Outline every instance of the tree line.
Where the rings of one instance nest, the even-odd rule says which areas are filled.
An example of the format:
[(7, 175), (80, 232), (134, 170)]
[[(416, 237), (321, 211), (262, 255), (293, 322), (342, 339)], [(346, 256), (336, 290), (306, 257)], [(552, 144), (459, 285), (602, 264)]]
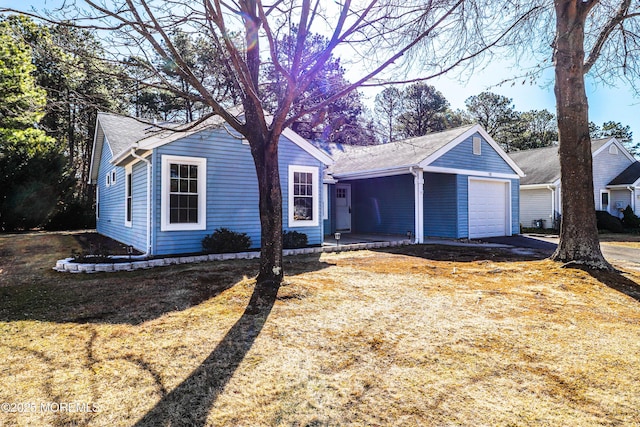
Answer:
[[(176, 61), (156, 55), (153, 59), (131, 56), (118, 67), (104, 60), (105, 52), (101, 41), (91, 31), (60, 25), (37, 24), (27, 17), (9, 16), (0, 20), (0, 165), (3, 172), (0, 178), (0, 226), (5, 230), (45, 227), (51, 229), (92, 227), (94, 222), (94, 190), (88, 183), (96, 116), (98, 111), (112, 111), (145, 119), (176, 122), (190, 122), (212, 114), (211, 106), (180, 94), (194, 90), (176, 69)], [(558, 140), (557, 121), (555, 114), (547, 110), (516, 111), (510, 98), (487, 91), (470, 97), (465, 102), (466, 110), (453, 110), (445, 96), (433, 86), (420, 82), (410, 85), (385, 87), (375, 98), (373, 113), (368, 109), (359, 91), (352, 91), (327, 103), (326, 107), (311, 114), (302, 114), (291, 124), (291, 128), (307, 139), (323, 142), (363, 145), (384, 143), (423, 135), (471, 123), (480, 123), (507, 152), (551, 145)], [(217, 59), (222, 53), (202, 36), (193, 36), (178, 29), (171, 36), (178, 54), (198, 75), (200, 79), (217, 88), (230, 104), (241, 102), (228, 70)], [(317, 77), (293, 105), (292, 109), (303, 111), (311, 104), (327, 100), (349, 85), (340, 58), (331, 56)], [(605, 122), (602, 127), (590, 122), (591, 138), (615, 136), (637, 153), (629, 127), (616, 122)], [(263, 70), (263, 95), (268, 109), (274, 110), (282, 89), (272, 65)], [(166, 82), (181, 90), (176, 91), (141, 83), (141, 78), (151, 65), (160, 69)], [(306, 39), (305, 51), (309, 57), (321, 51), (329, 41), (324, 36), (314, 35)], [(293, 54), (295, 33), (278, 41), (282, 61)]]
[[(558, 142), (558, 131), (556, 115), (546, 109), (539, 110), (517, 111), (511, 98), (487, 91), (467, 98), (465, 102), (465, 110), (451, 110), (449, 101), (435, 87), (419, 81), (403, 89), (398, 87), (387, 87), (375, 97), (375, 112), (378, 141), (383, 143), (421, 136), (431, 132), (437, 132), (466, 124), (479, 123), (507, 152), (546, 147)], [(633, 154), (640, 154), (638, 144), (633, 143), (630, 126), (613, 121), (607, 121), (600, 126), (590, 121), (590, 134), (592, 139), (615, 137), (628, 147)]]

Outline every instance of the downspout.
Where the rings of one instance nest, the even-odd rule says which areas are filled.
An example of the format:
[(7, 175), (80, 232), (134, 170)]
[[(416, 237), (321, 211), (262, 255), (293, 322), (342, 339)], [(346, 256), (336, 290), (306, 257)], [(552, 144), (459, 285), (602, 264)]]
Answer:
[(632, 186), (627, 186), (627, 188), (631, 193), (631, 205), (630, 203), (633, 212), (635, 213), (635, 188)]
[(146, 252), (140, 257), (146, 257), (151, 255), (151, 231), (152, 227), (151, 202), (151, 186), (152, 166), (151, 162), (147, 159), (140, 156), (135, 152), (135, 148), (131, 148), (131, 156), (146, 163), (147, 169), (147, 203), (146, 236)]
[(409, 171), (414, 177), (415, 224), (414, 226), (415, 230), (415, 239), (414, 243), (419, 244), (424, 242), (424, 181), (423, 170), (418, 168), (417, 171), (412, 165), (409, 169)]
[(551, 207), (551, 228), (555, 228), (556, 215), (555, 208), (555, 190), (553, 186), (548, 184), (547, 189), (551, 190), (551, 202), (552, 200)]

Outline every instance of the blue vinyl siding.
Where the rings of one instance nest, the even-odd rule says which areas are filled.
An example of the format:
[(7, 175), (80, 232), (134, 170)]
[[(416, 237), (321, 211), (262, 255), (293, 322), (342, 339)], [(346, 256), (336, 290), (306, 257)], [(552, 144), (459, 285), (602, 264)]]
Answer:
[[(160, 223), (161, 215), (161, 182), (162, 172), (159, 167), (154, 169), (154, 196), (156, 208), (154, 214), (154, 254), (170, 254), (198, 252), (202, 250), (201, 243), (203, 237), (212, 233), (215, 229), (224, 227), (234, 231), (247, 233), (251, 239), (253, 249), (261, 246), (261, 232), (258, 203), (259, 199), (257, 180), (254, 163), (248, 145), (220, 130), (199, 133), (160, 147), (154, 151), (154, 164), (161, 165), (161, 155), (169, 155), (195, 157), (203, 157), (207, 159), (207, 193), (206, 197), (207, 209), (206, 230), (196, 231), (161, 231)], [(279, 168), (283, 198), (283, 228), (287, 230), (288, 216), (288, 164), (318, 167), (318, 177), (322, 177), (322, 164), (296, 145), (282, 137), (279, 148)], [(309, 244), (322, 244), (322, 200), (321, 196), (322, 182), (318, 179), (316, 193), (319, 198), (319, 225), (315, 227), (297, 227), (293, 230), (307, 234)]]
[(396, 176), (350, 181), (351, 185), (352, 209), (352, 232), (357, 233), (405, 234), (409, 231), (413, 232), (415, 227), (414, 190), (414, 177), (410, 175), (398, 175)]
[[(514, 170), (508, 164), (491, 146), (488, 142), (481, 137), (478, 132), (460, 143), (430, 164), (429, 166), (444, 167), (458, 169), (464, 169), (498, 173), (515, 174)], [(474, 155), (472, 142), (473, 136), (480, 136), (481, 140), (481, 155)]]
[(520, 205), (519, 198), (520, 194), (519, 187), (519, 179), (511, 179), (511, 192), (512, 226), (512, 234), (520, 234)]
[(335, 204), (333, 203), (335, 199), (335, 184), (327, 184), (328, 198), (328, 218), (324, 220), (323, 225), (324, 233), (325, 235), (334, 234), (336, 230), (335, 227)]
[[(143, 252), (147, 252), (147, 208), (147, 164), (141, 161), (132, 166), (132, 211), (131, 244), (137, 249)], [(126, 178), (123, 174), (123, 189), (126, 184)], [(125, 202), (123, 193), (123, 206)]]
[(459, 237), (458, 232), (459, 202), (457, 196), (458, 192), (456, 175), (431, 173), (424, 173), (424, 234), (428, 237), (436, 237), (455, 238)]
[(456, 200), (458, 208), (458, 232), (456, 238), (461, 238), (468, 237), (469, 233), (468, 196), (468, 175), (456, 175), (457, 185), (457, 195)]
[[(108, 143), (105, 139), (105, 147), (102, 151), (102, 156), (98, 171), (98, 180), (100, 203), (100, 214), (96, 224), (97, 232), (143, 252), (146, 252), (146, 215), (147, 203), (146, 188), (147, 184), (146, 165), (142, 162), (133, 165), (132, 172), (133, 176), (132, 187), (132, 227), (125, 226), (125, 209), (126, 173), (124, 167), (113, 166), (110, 162), (112, 157), (111, 150), (107, 148)], [(107, 187), (106, 183), (107, 175), (111, 175), (114, 170), (116, 174), (116, 182)]]

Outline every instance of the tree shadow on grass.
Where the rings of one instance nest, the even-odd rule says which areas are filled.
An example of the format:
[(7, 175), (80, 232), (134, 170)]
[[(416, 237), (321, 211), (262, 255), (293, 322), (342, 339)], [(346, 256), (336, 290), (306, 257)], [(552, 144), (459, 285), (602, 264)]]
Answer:
[(573, 266), (570, 268), (577, 268), (585, 271), (600, 282), (612, 289), (624, 294), (640, 302), (640, 285), (629, 278), (624, 276), (620, 271), (605, 271), (582, 268), (579, 266)]
[(434, 261), (466, 262), (487, 261), (499, 262), (522, 261), (533, 261), (542, 260), (548, 258), (552, 252), (548, 249), (494, 247), (477, 245), (473, 246), (462, 246), (431, 244), (423, 245), (411, 245), (380, 249), (379, 251), (422, 258)]
[(249, 303), (240, 319), (236, 322), (216, 347), (197, 369), (179, 385), (169, 393), (164, 395), (156, 405), (135, 424), (135, 426), (204, 426), (210, 410), (220, 394), (250, 349), (263, 328), (276, 300), (278, 289), (264, 284), (255, 286)]
[[(231, 260), (194, 264), (188, 264), (125, 272), (112, 273), (76, 274), (47, 271), (34, 273), (33, 281), (0, 287), (0, 321), (34, 320), (63, 323), (96, 324), (122, 324), (137, 325), (158, 318), (167, 313), (185, 310), (198, 305), (220, 294), (245, 278), (254, 276), (259, 268), (258, 260)], [(318, 254), (295, 257), (287, 257), (285, 261), (285, 274), (291, 274), (322, 270), (330, 265), (321, 261)]]

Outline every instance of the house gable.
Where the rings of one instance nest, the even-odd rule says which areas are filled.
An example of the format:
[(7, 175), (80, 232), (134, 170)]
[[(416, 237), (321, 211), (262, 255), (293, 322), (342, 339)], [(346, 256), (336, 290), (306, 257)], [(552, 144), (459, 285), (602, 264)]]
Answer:
[(610, 182), (622, 173), (631, 165), (636, 161), (633, 157), (615, 138), (611, 138), (593, 153), (593, 172), (594, 194), (594, 202), (598, 210), (601, 204), (601, 193), (606, 192)]
[(516, 164), (482, 128), (478, 126), (473, 128), (422, 162), (421, 166), (425, 171), (451, 173), (474, 174), (485, 176), (508, 178), (517, 178), (525, 175)]

